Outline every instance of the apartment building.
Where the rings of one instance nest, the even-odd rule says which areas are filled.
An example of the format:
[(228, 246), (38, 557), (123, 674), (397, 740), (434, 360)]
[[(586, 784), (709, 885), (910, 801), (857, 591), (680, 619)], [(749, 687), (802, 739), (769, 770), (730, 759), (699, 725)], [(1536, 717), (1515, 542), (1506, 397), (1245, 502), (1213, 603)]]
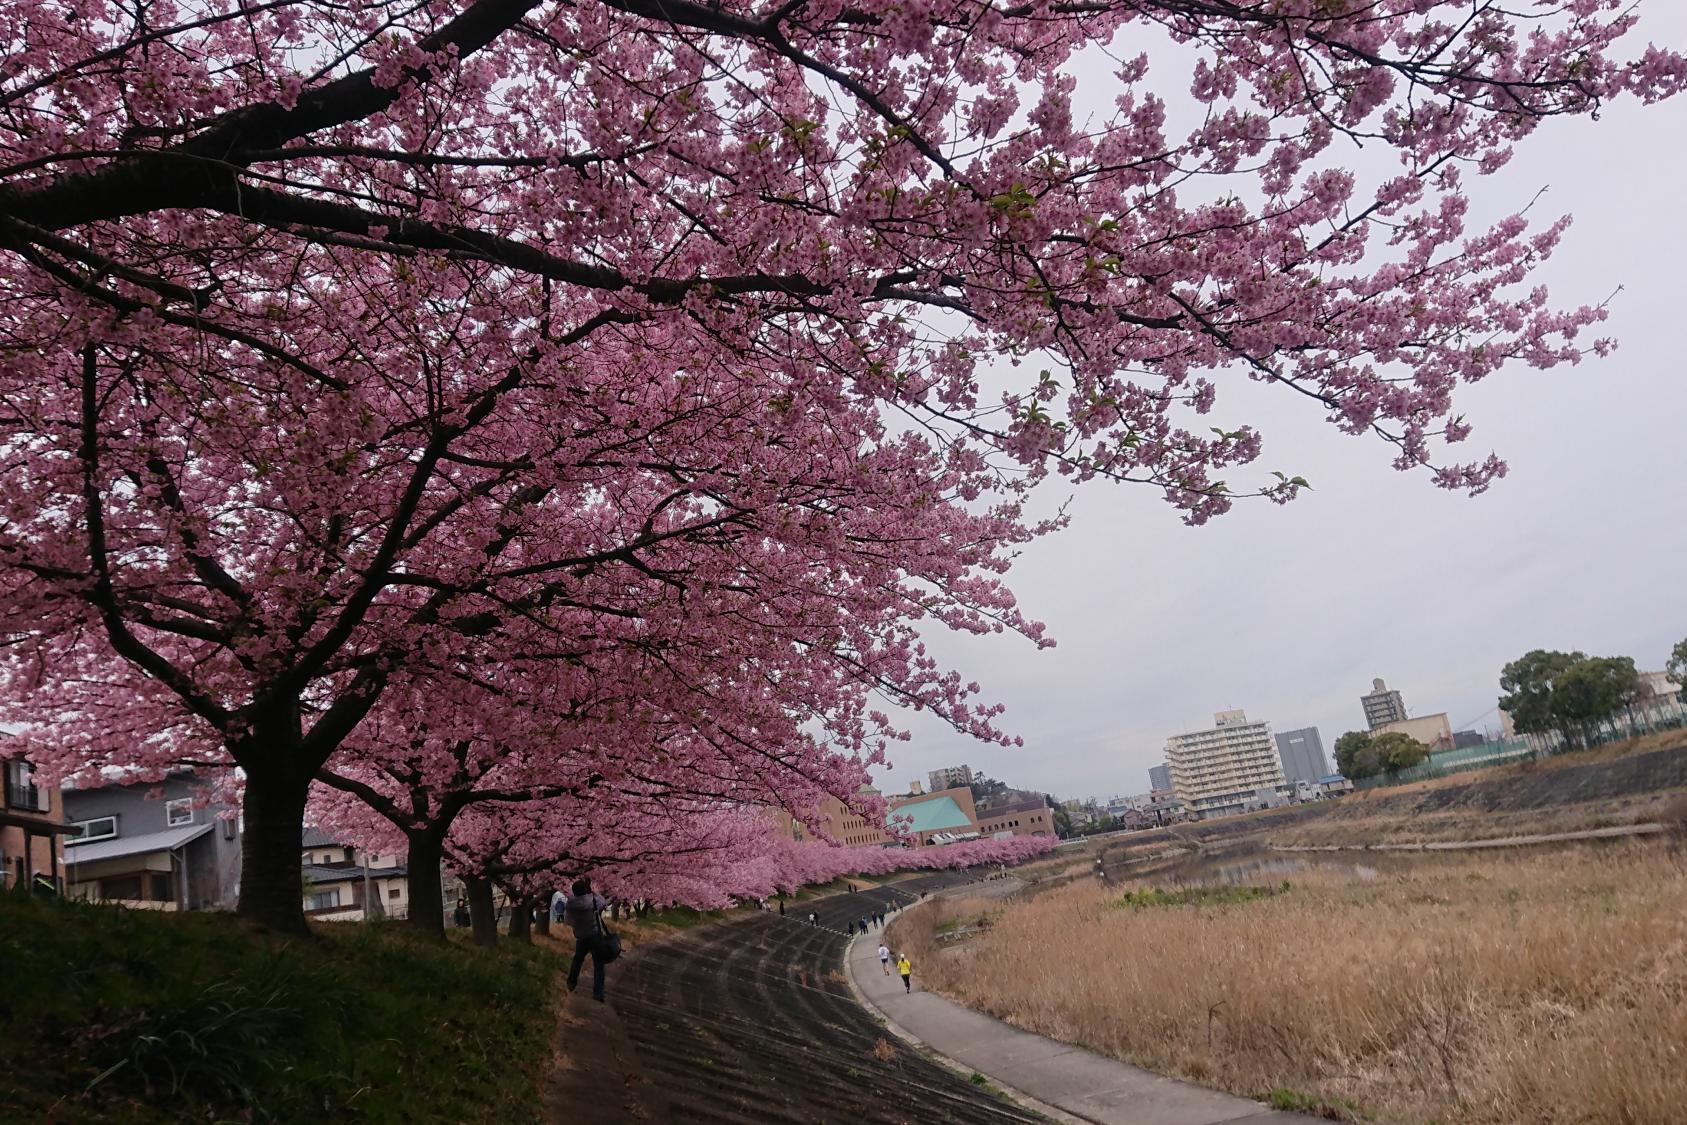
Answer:
[(930, 771), (928, 775), (929, 787), (933, 793), (949, 789), (970, 786), (973, 780), (973, 771), (965, 764)]
[(1375, 731), (1390, 723), (1403, 721), (1408, 717), (1401, 692), (1387, 688), (1383, 678), (1374, 678), (1372, 692), (1360, 697), (1368, 729)]
[(1288, 788), (1269, 722), (1248, 720), (1242, 709), (1216, 712), (1213, 727), (1170, 737), (1167, 742), (1167, 759), (1174, 790), (1190, 816), (1200, 819), (1240, 812), (1256, 803), (1259, 790)]

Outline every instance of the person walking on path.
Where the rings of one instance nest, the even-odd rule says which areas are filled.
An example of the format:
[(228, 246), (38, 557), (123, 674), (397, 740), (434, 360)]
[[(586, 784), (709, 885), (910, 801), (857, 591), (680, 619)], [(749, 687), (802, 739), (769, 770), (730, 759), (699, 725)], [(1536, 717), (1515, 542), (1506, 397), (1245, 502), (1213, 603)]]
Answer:
[(905, 986), (905, 992), (911, 994), (911, 978), (912, 966), (908, 954), (904, 953), (898, 958), (897, 967)]
[(812, 926), (818, 926), (818, 918), (816, 912), (811, 911), (808, 916), (809, 924)]
[(890, 950), (885, 944), (881, 943), (878, 948), (878, 956), (881, 962), (882, 971), (884, 975), (889, 975), (890, 971)]
[(572, 884), (572, 895), (565, 906), (565, 916), (573, 932), (576, 943), (566, 985), (571, 993), (575, 990), (586, 957), (590, 953), (593, 963), (593, 998), (600, 1003), (605, 1000), (605, 963), (602, 948), (604, 934), (601, 915), (609, 905), (603, 897), (593, 892), (589, 878), (582, 877)]
[(846, 921), (846, 935), (854, 936), (855, 928), (853, 921)]
[(859, 929), (862, 934), (866, 933), (868, 929), (868, 920), (866, 916), (863, 916), (860, 920), (859, 925)]

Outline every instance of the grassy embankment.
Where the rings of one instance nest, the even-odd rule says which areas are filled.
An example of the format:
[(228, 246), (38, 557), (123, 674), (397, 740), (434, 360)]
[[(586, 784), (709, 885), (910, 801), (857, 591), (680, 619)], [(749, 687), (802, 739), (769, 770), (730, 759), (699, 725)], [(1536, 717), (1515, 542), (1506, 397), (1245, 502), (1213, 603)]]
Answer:
[(1511, 763), (1434, 779), (1358, 792), (1342, 798), (1161, 829), (1117, 834), (1065, 847), (1055, 858), (1020, 869), (1034, 877), (1056, 873), (1087, 874), (1077, 863), (1102, 854), (1111, 870), (1164, 855), (1245, 846), (1363, 847), (1384, 844), (1471, 841), (1659, 823), (1671, 825), (1687, 819), (1687, 731), (1677, 730), (1523, 763)]
[(938, 942), (933, 929), (1001, 910), (999, 902), (937, 902), (892, 926), (892, 944), (911, 950), (922, 983), (1012, 1023), (1162, 1071), (1291, 1108), (1321, 1110), (1331, 1117), (1385, 1121), (1627, 1123), (1680, 1121), (1687, 1095), (1687, 859), (1678, 844), (1654, 841), (1521, 852), (1429, 855), (1386, 861), (1373, 881), (1315, 872), (1251, 895), (1073, 883), (998, 913), (989, 929), (956, 946)]
[(230, 915), (137, 912), (0, 894), (0, 1060), (0, 1120), (24, 1122), (342, 1121), (379, 1122), (520, 1120), (530, 1118), (555, 1025), (558, 958), (549, 951), (507, 943), (494, 950), (419, 942), (394, 925), (324, 925), (308, 940), (264, 936)]

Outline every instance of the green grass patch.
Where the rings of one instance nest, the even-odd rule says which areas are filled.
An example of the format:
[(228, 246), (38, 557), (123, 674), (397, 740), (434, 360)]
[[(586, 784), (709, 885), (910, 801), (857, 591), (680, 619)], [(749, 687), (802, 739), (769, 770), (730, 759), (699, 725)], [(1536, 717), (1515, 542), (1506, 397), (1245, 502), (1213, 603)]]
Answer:
[(1245, 904), (1274, 896), (1289, 889), (1289, 884), (1285, 883), (1278, 887), (1229, 886), (1201, 886), (1172, 890), (1150, 888), (1138, 891), (1127, 891), (1114, 905), (1121, 908), (1144, 908), (1194, 905), (1203, 906), (1224, 906)]
[(393, 923), (324, 925), (309, 938), (282, 938), (257, 931), (233, 915), (156, 913), (0, 894), (0, 961), (7, 975), (0, 997), (0, 1099), (8, 1120), (124, 1122), (347, 1120), (361, 1122), (488, 1122), (531, 1117), (554, 1026), (558, 955), (535, 947), (509, 944), (490, 951), (460, 943), (428, 944)]
[(1308, 1114), (1331, 1120), (1351, 1122), (1362, 1121), (1363, 1117), (1355, 1103), (1343, 1098), (1328, 1098), (1283, 1087), (1278, 1087), (1271, 1090), (1266, 1099), (1269, 1106), (1275, 1110)]

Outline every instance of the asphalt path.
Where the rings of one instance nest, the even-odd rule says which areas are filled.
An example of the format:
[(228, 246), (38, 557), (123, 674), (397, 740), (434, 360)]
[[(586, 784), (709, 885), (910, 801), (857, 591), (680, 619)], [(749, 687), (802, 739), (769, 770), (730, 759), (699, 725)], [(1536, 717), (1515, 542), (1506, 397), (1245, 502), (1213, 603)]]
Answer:
[[(611, 972), (612, 1027), (581, 1031), (609, 1045), (628, 1082), (645, 1088), (637, 1106), (621, 1116), (684, 1123), (890, 1125), (998, 1125), (1042, 1119), (944, 1067), (888, 1032), (878, 1018), (858, 1004), (842, 971), (847, 924), (880, 909), (890, 910), (963, 879), (949, 872), (788, 905), (786, 916), (766, 912), (700, 929), (642, 948)], [(555, 1120), (593, 1120), (586, 1102), (609, 1109), (618, 1099), (577, 1096), (571, 1099), (572, 1114), (556, 1113)], [(602, 1094), (619, 1094), (602, 1088), (612, 1076), (605, 1072), (596, 1087)], [(810, 909), (819, 915), (819, 926), (806, 923)]]

